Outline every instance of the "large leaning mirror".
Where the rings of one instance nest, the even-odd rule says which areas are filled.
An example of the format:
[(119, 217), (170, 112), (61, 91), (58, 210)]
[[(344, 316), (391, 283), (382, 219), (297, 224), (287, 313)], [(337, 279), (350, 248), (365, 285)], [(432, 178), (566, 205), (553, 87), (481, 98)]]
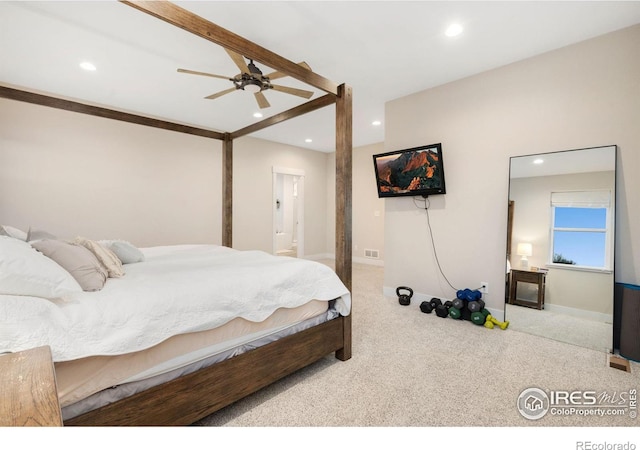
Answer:
[(613, 345), (615, 191), (617, 146), (607, 146), (514, 157), (510, 159), (508, 234), (507, 239), (507, 277), (505, 297), (505, 316), (512, 329), (602, 351), (609, 351)]

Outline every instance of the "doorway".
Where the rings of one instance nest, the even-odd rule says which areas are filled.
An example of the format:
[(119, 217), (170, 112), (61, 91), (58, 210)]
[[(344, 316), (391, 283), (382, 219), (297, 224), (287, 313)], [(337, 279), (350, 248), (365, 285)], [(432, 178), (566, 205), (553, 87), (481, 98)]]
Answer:
[(273, 167), (273, 202), (273, 255), (301, 257), (304, 255), (304, 171), (297, 169)]

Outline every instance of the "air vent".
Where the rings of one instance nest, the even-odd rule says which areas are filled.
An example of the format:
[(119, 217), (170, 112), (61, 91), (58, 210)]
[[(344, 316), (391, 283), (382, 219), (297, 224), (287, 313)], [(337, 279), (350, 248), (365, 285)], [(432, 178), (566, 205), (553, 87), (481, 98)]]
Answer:
[(364, 256), (368, 258), (377, 259), (379, 259), (379, 250), (373, 249), (365, 249), (364, 252)]

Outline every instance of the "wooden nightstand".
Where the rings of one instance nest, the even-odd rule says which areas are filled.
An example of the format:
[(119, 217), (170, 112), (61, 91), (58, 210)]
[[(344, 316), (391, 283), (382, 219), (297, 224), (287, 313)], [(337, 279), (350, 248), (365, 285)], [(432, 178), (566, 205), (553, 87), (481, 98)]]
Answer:
[(53, 362), (49, 346), (45, 346), (19, 352), (0, 355), (0, 427), (5, 426), (62, 426), (62, 417), (58, 399)]
[[(511, 278), (509, 300), (509, 304), (524, 306), (535, 308), (540, 310), (544, 309), (545, 287), (546, 272), (538, 272), (518, 270), (511, 270)], [(535, 302), (517, 298), (517, 286), (519, 282), (522, 283), (529, 283), (537, 285), (537, 298)]]

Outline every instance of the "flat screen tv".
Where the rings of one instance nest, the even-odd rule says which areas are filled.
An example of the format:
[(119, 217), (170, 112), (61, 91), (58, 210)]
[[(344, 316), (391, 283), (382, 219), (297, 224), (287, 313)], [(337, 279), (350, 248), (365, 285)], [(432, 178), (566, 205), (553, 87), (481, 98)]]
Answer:
[(380, 198), (386, 197), (409, 196), (426, 196), (446, 193), (444, 169), (442, 155), (442, 147), (440, 143), (373, 155), (378, 194)]

